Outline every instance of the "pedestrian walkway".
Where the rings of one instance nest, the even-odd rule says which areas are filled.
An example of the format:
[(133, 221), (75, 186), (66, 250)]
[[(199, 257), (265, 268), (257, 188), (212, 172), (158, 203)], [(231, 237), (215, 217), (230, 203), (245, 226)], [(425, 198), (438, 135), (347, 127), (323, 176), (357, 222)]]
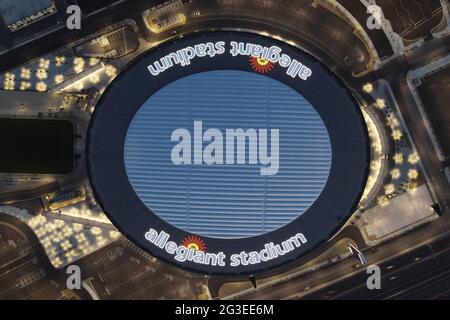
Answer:
[(367, 239), (368, 243), (375, 244), (404, 232), (409, 229), (412, 229), (425, 222), (432, 220), (437, 217), (431, 207), (433, 203), (429, 192), (426, 185), (422, 186), (410, 191), (387, 202), (367, 210), (364, 214), (361, 219), (363, 234)]

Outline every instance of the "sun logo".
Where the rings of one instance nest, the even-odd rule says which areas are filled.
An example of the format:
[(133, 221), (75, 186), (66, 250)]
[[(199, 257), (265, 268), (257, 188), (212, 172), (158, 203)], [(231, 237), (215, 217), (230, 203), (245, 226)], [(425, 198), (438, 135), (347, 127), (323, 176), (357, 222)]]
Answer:
[(190, 249), (196, 250), (199, 251), (206, 251), (206, 245), (204, 241), (200, 238), (197, 236), (192, 235), (183, 239), (183, 240), (181, 243), (181, 245)]
[(250, 60), (250, 65), (254, 71), (258, 72), (259, 73), (265, 74), (271, 71), (274, 67), (274, 63), (273, 63), (268, 60), (262, 58), (254, 57), (250, 57), (249, 62)]

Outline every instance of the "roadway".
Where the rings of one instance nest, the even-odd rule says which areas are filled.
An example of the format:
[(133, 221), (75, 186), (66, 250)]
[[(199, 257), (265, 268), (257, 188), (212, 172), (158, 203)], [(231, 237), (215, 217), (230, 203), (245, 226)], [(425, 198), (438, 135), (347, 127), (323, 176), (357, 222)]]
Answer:
[[(450, 216), (446, 215), (426, 225), (376, 247), (367, 248), (364, 253), (369, 265), (376, 264), (381, 267), (383, 279), (381, 290), (369, 291), (365, 287), (367, 276), (365, 269), (360, 266), (356, 258), (351, 257), (309, 274), (303, 275), (289, 281), (272, 286), (262, 287), (246, 294), (239, 296), (239, 299), (278, 299), (326, 299), (351, 297), (361, 299), (366, 297), (371, 298), (376, 295), (380, 295), (385, 292), (392, 294), (393, 285), (399, 285), (410, 281), (416, 278), (417, 273), (421, 274), (421, 269), (425, 273), (441, 269), (448, 270), (449, 266), (450, 232)], [(397, 281), (385, 286), (387, 278), (393, 277), (396, 272)], [(361, 298), (350, 293), (358, 289), (357, 294), (361, 294)], [(422, 262), (431, 260), (435, 262)], [(416, 261), (417, 256), (421, 259)]]
[[(289, 1), (273, 3), (269, 12), (264, 6), (264, 2), (250, 9), (245, 7), (235, 6), (224, 6), (212, 1), (195, 1), (191, 4), (186, 5), (185, 14), (189, 16), (186, 24), (177, 28), (176, 36), (202, 30), (206, 30), (222, 28), (234, 28), (266, 31), (275, 34), (284, 36), (295, 41), (317, 56), (321, 57), (330, 68), (348, 77), (354, 72), (361, 72), (370, 61), (369, 55), (364, 45), (353, 33), (353, 28), (335, 15), (320, 6), (316, 8), (310, 6), (308, 1), (302, 0), (297, 9), (289, 10)], [(104, 10), (84, 17), (82, 21), (82, 30), (68, 31), (63, 25), (56, 31), (11, 50), (1, 55), (0, 72), (4, 72), (53, 50), (85, 37), (101, 29), (129, 18), (137, 20), (140, 31), (147, 40), (153, 42), (164, 41), (174, 36), (171, 30), (157, 34), (149, 34), (142, 22), (141, 13), (163, 1), (155, 0), (148, 1), (140, 0), (132, 1), (126, 1)], [(202, 11), (201, 17), (192, 17), (193, 11)], [(323, 19), (329, 20), (331, 24), (323, 25)]]
[(390, 76), (389, 80), (394, 96), (397, 101), (400, 111), (407, 127), (422, 164), (427, 174), (428, 185), (434, 190), (434, 194), (443, 211), (446, 212), (450, 209), (449, 204), (450, 189), (445, 175), (441, 170), (442, 164), (433, 146), (433, 144), (426, 128), (426, 125), (413, 98), (413, 97), (404, 77)]
[[(278, 1), (271, 4), (270, 9), (267, 8), (267, 2), (256, 0), (250, 10), (239, 2), (230, 1), (228, 6), (219, 4), (213, 1), (194, 1), (189, 8), (189, 12), (200, 12), (199, 16), (188, 18), (186, 24), (177, 28), (177, 35), (190, 33), (201, 30), (223, 29), (256, 30), (283, 37), (284, 39), (293, 41), (328, 65), (329, 68), (346, 78), (351, 77), (352, 73), (358, 73), (365, 70), (370, 60), (369, 54), (364, 45), (353, 33), (353, 27), (348, 24), (331, 12), (320, 6), (312, 7), (309, 0), (299, 0), (296, 7), (292, 7), (292, 2), (286, 1)], [(158, 34), (154, 34), (147, 40), (157, 42), (166, 40), (171, 37), (171, 30)], [(324, 20), (329, 22), (323, 25)]]
[(82, 26), (81, 30), (68, 30), (64, 24), (59, 26), (55, 31), (47, 34), (18, 46), (0, 55), (0, 73), (5, 72), (15, 67), (26, 63), (34, 59), (51, 51), (64, 46), (70, 43), (81, 39), (102, 29), (131, 17), (137, 12), (141, 12), (154, 6), (162, 1), (157, 0), (128, 0), (99, 12), (85, 16), (82, 20)]
[(450, 232), (447, 235), (430, 242), (402, 255), (396, 257), (381, 264), (380, 267), (382, 271), (381, 278), (381, 290), (369, 290), (366, 285), (367, 273), (363, 270), (349, 279), (345, 279), (329, 287), (325, 288), (305, 297), (307, 299), (360, 299), (364, 300), (397, 299), (436, 299), (450, 290)]
[(445, 175), (441, 170), (442, 164), (435, 150), (424, 121), (417, 106), (407, 83), (406, 78), (407, 72), (432, 62), (450, 53), (450, 43), (449, 41), (450, 35), (443, 39), (434, 39), (418, 49), (410, 51), (404, 56), (398, 58), (390, 64), (386, 65), (380, 72), (378, 77), (387, 79), (391, 87), (403, 118), (416, 148), (421, 161), (429, 179), (428, 184), (434, 191), (434, 195), (441, 206), (442, 212), (448, 212), (450, 208), (450, 187)]
[[(336, 254), (334, 253), (338, 251), (337, 246), (342, 244), (343, 241), (350, 241), (361, 250), (364, 250), (367, 246), (363, 237), (359, 229), (355, 225), (351, 225), (344, 228), (332, 239), (328, 242), (321, 245), (314, 249), (314, 251), (298, 260), (293, 264), (289, 264), (286, 266), (276, 269), (264, 274), (264, 277), (261, 275), (254, 278), (258, 281), (262, 278), (266, 278), (275, 276), (280, 280), (289, 275), (296, 272), (296, 269), (304, 267), (305, 263), (320, 263), (327, 259), (334, 258)], [(208, 279), (208, 287), (212, 297), (215, 298), (220, 298), (220, 288), (226, 283), (248, 281), (248, 277), (227, 277), (223, 276), (217, 277), (212, 276), (212, 277)], [(333, 254), (330, 258), (330, 251)], [(239, 292), (236, 296), (240, 296)]]
[[(361, 83), (372, 83), (382, 79), (387, 80), (392, 90), (393, 94), (410, 135), (411, 140), (416, 148), (423, 167), (427, 175), (428, 184), (433, 191), (434, 198), (440, 205), (443, 212), (450, 212), (450, 187), (445, 175), (441, 170), (442, 164), (437, 154), (427, 130), (426, 125), (417, 106), (407, 83), (406, 77), (408, 72), (425, 65), (450, 54), (450, 36), (433, 39), (424, 43), (421, 47), (416, 48), (409, 51), (404, 54), (393, 59), (387, 63), (382, 68), (367, 75), (357, 80)], [(357, 81), (350, 84), (355, 88)]]
[[(62, 291), (65, 287), (66, 276), (62, 272), (58, 272), (51, 264), (42, 246), (33, 231), (23, 222), (16, 218), (0, 213), (0, 240), (3, 250), (0, 250), (0, 300), (19, 299), (41, 299), (52, 300), (62, 298)], [(84, 291), (78, 291), (75, 295), (86, 299), (89, 297)], [(15, 248), (8, 250), (2, 241), (9, 243), (14, 242)]]
[(81, 268), (84, 280), (90, 279), (97, 293), (101, 300), (115, 299), (124, 300), (163, 299), (196, 299), (194, 288), (199, 279), (194, 277), (189, 278), (177, 268), (170, 266), (155, 259), (146, 254), (144, 254), (126, 239), (122, 239), (100, 249), (93, 253), (78, 260), (77, 265)]
[(56, 180), (47, 184), (39, 186), (29, 189), (23, 189), (6, 192), (0, 192), (0, 204), (8, 204), (23, 201), (34, 199), (41, 197), (43, 194), (50, 193), (54, 192), (60, 189), (60, 185)]

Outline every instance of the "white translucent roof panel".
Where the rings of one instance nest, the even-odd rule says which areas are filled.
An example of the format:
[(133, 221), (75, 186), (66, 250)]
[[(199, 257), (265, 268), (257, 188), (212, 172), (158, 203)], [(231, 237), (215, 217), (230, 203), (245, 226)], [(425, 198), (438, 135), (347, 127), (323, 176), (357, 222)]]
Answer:
[[(149, 209), (174, 226), (199, 235), (222, 238), (237, 238), (253, 236), (274, 230), (290, 222), (304, 213), (320, 194), (327, 180), (331, 164), (331, 146), (327, 130), (319, 115), (311, 104), (294, 90), (278, 81), (256, 73), (230, 70), (198, 73), (178, 80), (168, 85), (149, 98), (137, 112), (128, 130), (124, 148), (125, 166), (131, 184), (138, 196)], [(245, 130), (254, 129), (257, 137), (256, 163), (250, 163), (250, 139), (245, 140), (245, 164), (226, 164), (227, 129), (234, 130), (239, 128)], [(194, 145), (194, 123), (201, 122), (202, 128), (199, 138), (203, 138), (207, 129), (217, 129), (211, 133), (221, 133), (223, 140), (223, 164), (207, 164), (203, 158), (203, 152), (210, 142), (206, 140)], [(277, 170), (273, 169), (271, 174), (262, 174), (261, 168), (270, 166), (262, 164), (259, 151), (266, 145), (259, 139), (264, 133), (267, 129), (267, 149), (270, 157), (272, 130), (279, 129), (279, 162)], [(191, 135), (191, 163), (175, 164), (171, 156), (173, 148), (182, 140), (171, 141), (172, 132), (177, 129), (183, 129)], [(201, 164), (194, 161), (195, 146), (199, 149)], [(274, 156), (271, 163), (272, 168), (276, 168)]]

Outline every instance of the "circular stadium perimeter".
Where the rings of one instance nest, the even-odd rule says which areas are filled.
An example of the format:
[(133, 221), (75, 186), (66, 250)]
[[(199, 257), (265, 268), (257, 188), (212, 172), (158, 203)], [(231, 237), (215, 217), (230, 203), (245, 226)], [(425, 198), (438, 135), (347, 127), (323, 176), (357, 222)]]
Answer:
[(98, 202), (115, 226), (128, 238), (151, 255), (187, 270), (210, 274), (239, 275), (267, 271), (297, 260), (331, 238), (353, 213), (363, 192), (368, 174), (370, 153), (367, 131), (362, 115), (352, 96), (340, 81), (316, 59), (296, 48), (272, 38), (250, 33), (229, 31), (193, 34), (161, 45), (137, 58), (108, 87), (97, 104), (89, 127), (87, 149), (88, 171), (92, 188)]

